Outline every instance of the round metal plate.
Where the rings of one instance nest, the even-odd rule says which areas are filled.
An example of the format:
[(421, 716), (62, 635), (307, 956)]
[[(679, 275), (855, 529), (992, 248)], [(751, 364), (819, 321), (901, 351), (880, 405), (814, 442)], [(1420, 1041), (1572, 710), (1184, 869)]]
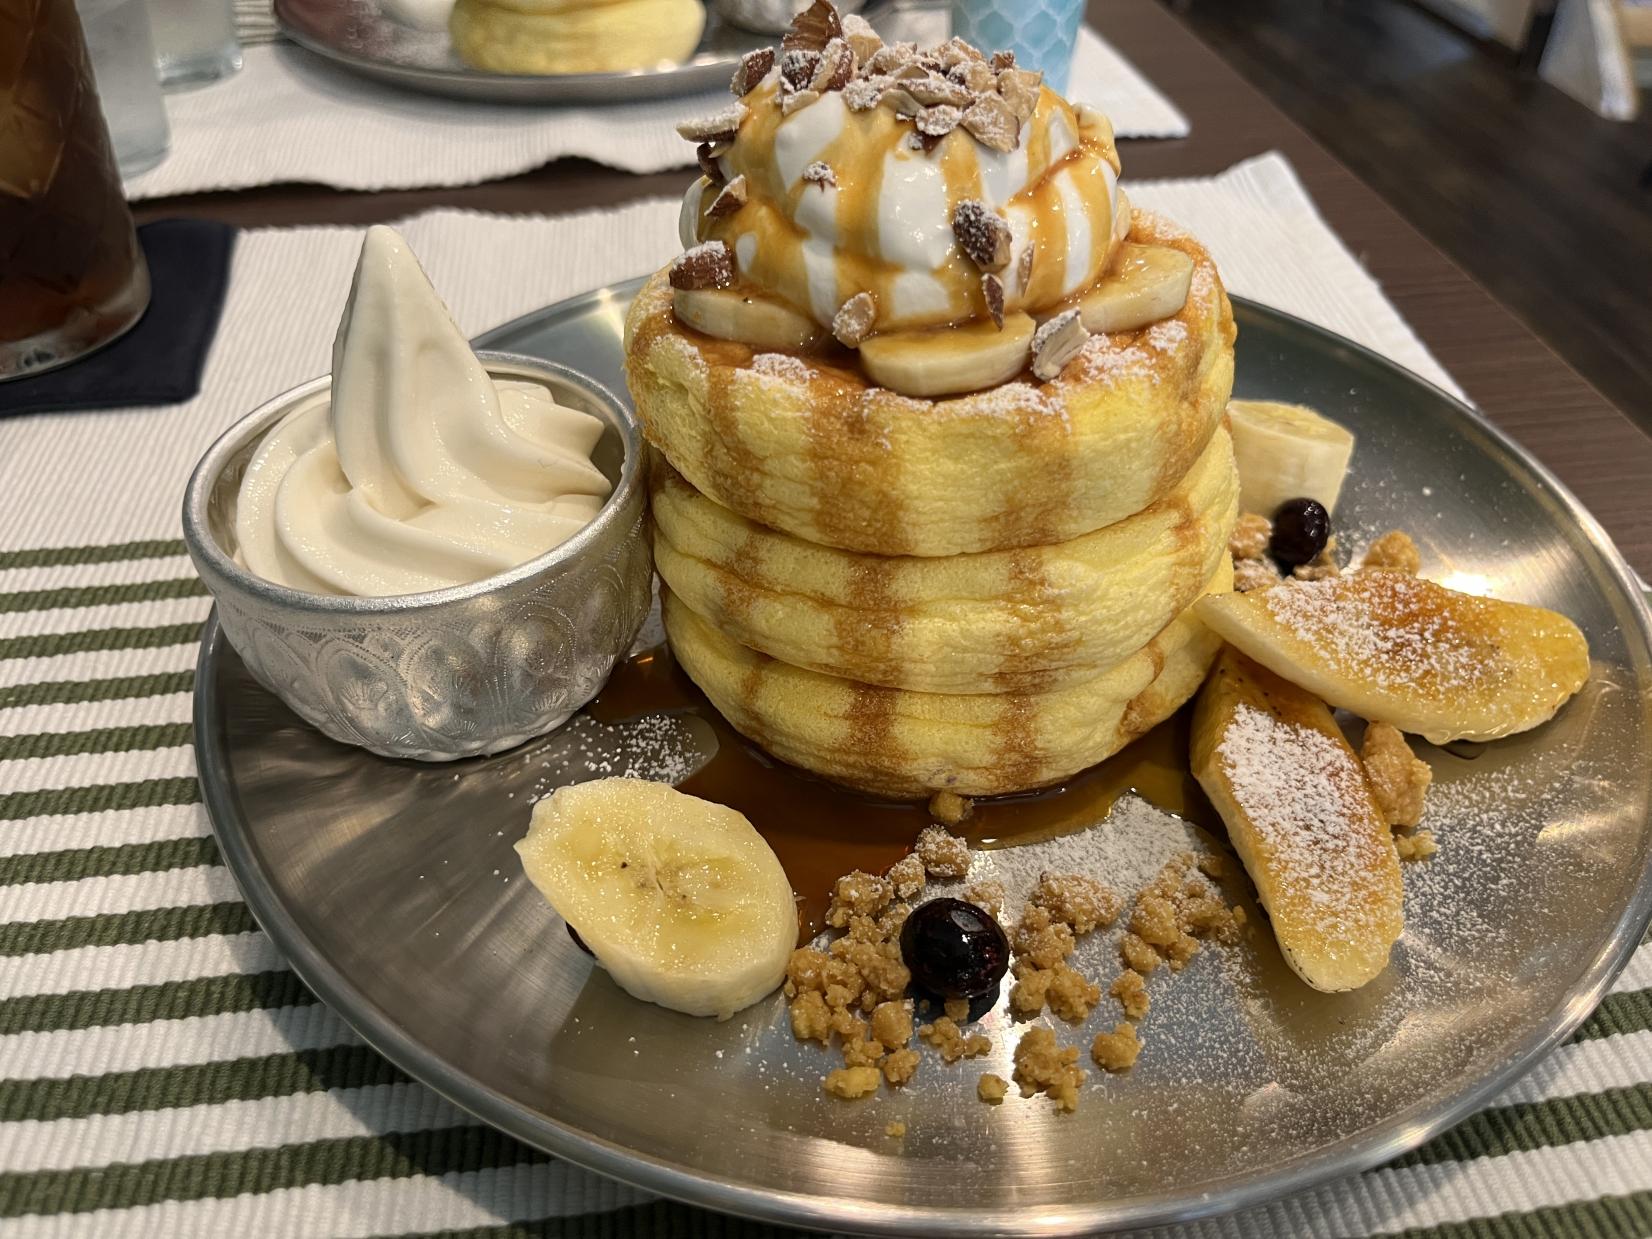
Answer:
[[(1556, 482), (1471, 410), (1365, 350), (1294, 319), (1239, 300), (1238, 394), (1305, 401), (1351, 425), (1360, 440), (1338, 518), (1344, 538), (1401, 525), (1420, 541), (1430, 576), (1563, 610), (1589, 635), (1594, 679), (1551, 725), (1480, 750), (1432, 751), (1438, 857), (1407, 869), (1407, 929), (1384, 976), (1354, 995), (1315, 994), (1284, 969), (1269, 939), (1200, 959), (1155, 994), (1142, 1061), (1127, 1076), (1092, 1078), (1077, 1113), (1058, 1116), (1043, 1099), (986, 1107), (972, 1096), (978, 1070), (1011, 1074), (1003, 1008), (986, 1018), (994, 1053), (967, 1069), (930, 1062), (900, 1094), (850, 1106), (820, 1092), (826, 1056), (791, 1039), (778, 997), (719, 1025), (631, 1001), (588, 963), (522, 876), (510, 845), (525, 831), (530, 796), (588, 774), (591, 751), (626, 751), (626, 731), (585, 720), (510, 754), (440, 767), (388, 761), (326, 741), (254, 685), (213, 625), (202, 643), (195, 738), (204, 792), (225, 856), (256, 916), (310, 986), (403, 1069), (515, 1137), (592, 1168), (701, 1205), (809, 1227), (920, 1235), (1068, 1233), (1189, 1218), (1246, 1205), (1373, 1165), (1417, 1145), (1492, 1097), (1586, 1018), (1652, 917), (1652, 647), (1650, 618), (1627, 569), (1598, 526)], [(589, 294), (488, 333), (480, 343), (577, 365), (620, 391), (620, 337), (632, 283)], [(900, 1143), (883, 1133), (893, 1118), (908, 1124)]]
[[(387, 14), (380, 0), (274, 0), (275, 17), (283, 34), (305, 48), (353, 72), (395, 86), (453, 98), (506, 103), (616, 103), (724, 89), (744, 52), (777, 43), (777, 37), (743, 30), (708, 12), (705, 31), (695, 53), (685, 62), (623, 72), (550, 75), (520, 75), (490, 72), (465, 65), (453, 51), (446, 31), (422, 31), (406, 25)], [(886, 0), (867, 4), (866, 16), (876, 18), (893, 5)]]

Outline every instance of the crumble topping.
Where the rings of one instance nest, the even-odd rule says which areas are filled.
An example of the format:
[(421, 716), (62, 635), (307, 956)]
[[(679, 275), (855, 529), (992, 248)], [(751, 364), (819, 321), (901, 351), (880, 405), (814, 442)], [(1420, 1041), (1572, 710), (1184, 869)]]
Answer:
[(1240, 515), (1229, 540), (1229, 551), (1236, 561), (1262, 559), (1267, 556), (1272, 534), (1272, 523), (1266, 516), (1247, 512)]
[(952, 834), (940, 826), (931, 826), (920, 832), (913, 851), (921, 860), (926, 873), (933, 877), (954, 878), (965, 876), (969, 867), (969, 849), (966, 841)]
[(1111, 1032), (1098, 1033), (1092, 1044), (1091, 1055), (1097, 1066), (1110, 1073), (1117, 1073), (1129, 1070), (1138, 1058), (1142, 1048), (1135, 1024), (1120, 1021)]
[(991, 1073), (984, 1073), (977, 1082), (977, 1097), (983, 1102), (993, 1105), (1001, 1104), (1008, 1091), (1008, 1082), (998, 1075)]
[(1054, 1032), (1046, 1027), (1034, 1026), (1025, 1032), (1015, 1047), (1013, 1076), (1024, 1098), (1041, 1093), (1047, 1095), (1063, 1113), (1076, 1110), (1078, 1093), (1087, 1075), (1077, 1064), (1079, 1053), (1077, 1047), (1063, 1047), (1058, 1043)]
[(943, 1016), (931, 1023), (920, 1026), (917, 1031), (919, 1038), (934, 1047), (940, 1054), (944, 1062), (951, 1064), (962, 1058), (974, 1058), (990, 1052), (993, 1043), (984, 1034), (974, 1033), (966, 1036), (951, 1016)]
[(1432, 770), (1427, 763), (1417, 759), (1400, 730), (1388, 724), (1374, 722), (1367, 727), (1360, 755), (1379, 807), (1386, 821), (1392, 827), (1413, 828), (1420, 823), (1424, 810), (1426, 793), (1432, 779)]
[(946, 825), (957, 825), (968, 817), (973, 806), (970, 800), (951, 791), (943, 790), (935, 793), (929, 803), (929, 811), (936, 820)]
[(1421, 565), (1420, 553), (1411, 537), (1401, 530), (1393, 530), (1381, 536), (1367, 548), (1360, 565), (1362, 570), (1384, 570), (1415, 576), (1419, 573)]

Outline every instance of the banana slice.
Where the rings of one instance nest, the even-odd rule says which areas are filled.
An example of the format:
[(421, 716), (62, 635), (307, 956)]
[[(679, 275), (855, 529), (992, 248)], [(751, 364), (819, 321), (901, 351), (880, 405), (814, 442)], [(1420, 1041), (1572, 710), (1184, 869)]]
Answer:
[(824, 339), (824, 330), (810, 318), (777, 301), (732, 289), (675, 289), (673, 293), (673, 308), (678, 320), (707, 335), (739, 342), (761, 349), (805, 351), (818, 347)]
[(1324, 703), (1230, 649), (1225, 651), (1197, 701), (1192, 722), (1191, 765), (1196, 778), (1224, 821), (1230, 839), (1252, 879), (1286, 961), (1311, 987), (1333, 993), (1356, 988), (1380, 974), (1403, 927), (1402, 881), (1392, 833), (1379, 809), (1360, 763)]
[(1194, 608), (1200, 620), (1251, 658), (1334, 706), (1440, 744), (1457, 739), (1490, 740), (1529, 729), (1549, 719), (1587, 680), (1591, 666), (1586, 639), (1566, 616), (1541, 608), (1456, 592), (1429, 581), (1394, 572), (1364, 570), (1339, 577), (1315, 581), (1289, 579), (1268, 589), (1201, 599)]
[(1002, 329), (987, 319), (962, 325), (877, 335), (868, 338), (859, 345), (859, 356), (868, 375), (879, 385), (905, 395), (924, 398), (963, 393), (996, 386), (1015, 378), (1026, 366), (1036, 326), (1032, 318), (1021, 312), (1006, 313)]
[(1080, 318), (1090, 332), (1115, 332), (1137, 330), (1176, 314), (1187, 301), (1194, 264), (1190, 256), (1169, 247), (1137, 245), (1129, 242), (1120, 245), (1115, 265), (1079, 300)]
[(694, 181), (686, 192), (680, 208), (678, 224), (680, 243), (685, 251), (694, 248), (704, 239), (698, 235), (705, 192), (712, 186), (709, 179), (702, 175)]
[(744, 816), (734, 810), (680, 792), (665, 783), (611, 777), (561, 788), (535, 805), (529, 833), (516, 845), (525, 873), (623, 989), (634, 997), (692, 1015), (725, 1018), (763, 998), (780, 984), (798, 936), (798, 913), (788, 879), (773, 851)]
[(1316, 500), (1333, 513), (1356, 441), (1351, 431), (1305, 406), (1275, 402), (1232, 400), (1227, 409), (1241, 485), (1241, 510), (1271, 516), (1285, 500), (1307, 497)]

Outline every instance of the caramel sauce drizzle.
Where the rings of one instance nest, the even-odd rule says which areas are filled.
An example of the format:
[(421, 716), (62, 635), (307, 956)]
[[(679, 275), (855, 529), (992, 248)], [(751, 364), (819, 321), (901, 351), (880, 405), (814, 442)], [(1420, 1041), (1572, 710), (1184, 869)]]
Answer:
[[(587, 712), (601, 723), (617, 723), (656, 713), (692, 716), (706, 723), (716, 738), (716, 752), (703, 767), (676, 785), (683, 791), (742, 811), (775, 850), (800, 900), (805, 935), (819, 932), (835, 879), (857, 868), (880, 874), (907, 853), (918, 833), (934, 821), (925, 803), (882, 800), (852, 791), (775, 760), (727, 724), (662, 644), (620, 664)], [(976, 802), (972, 814), (956, 830), (974, 847), (994, 848), (1047, 840), (1082, 830), (1102, 820), (1118, 798), (1132, 792), (1195, 824), (1215, 829), (1220, 822), (1188, 769), (1191, 709), (1185, 708), (1107, 760), (1050, 788)]]

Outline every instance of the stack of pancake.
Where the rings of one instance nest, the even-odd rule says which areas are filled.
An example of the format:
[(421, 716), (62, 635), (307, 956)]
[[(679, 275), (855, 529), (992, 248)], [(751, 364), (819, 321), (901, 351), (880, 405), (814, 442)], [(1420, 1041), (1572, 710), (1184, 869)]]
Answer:
[(698, 333), (675, 318), (666, 272), (647, 283), (626, 321), (627, 377), (646, 435), (659, 451), (651, 486), (666, 630), (679, 663), (735, 727), (781, 759), (874, 794), (917, 798), (942, 789), (977, 797), (1050, 785), (1102, 760), (1167, 717), (1197, 690), (1220, 645), (1187, 611), (1200, 594), (1231, 588), (1227, 541), (1237, 515), (1237, 479), (1223, 413), (1232, 383), (1235, 323), (1209, 254), (1191, 237), (1137, 211), (1128, 240), (1182, 250), (1195, 264), (1188, 297), (1178, 313), (1137, 331), (1094, 335), (1051, 381), (1027, 373), (996, 388), (947, 399), (914, 399), (871, 384), (848, 350), (775, 353)]

